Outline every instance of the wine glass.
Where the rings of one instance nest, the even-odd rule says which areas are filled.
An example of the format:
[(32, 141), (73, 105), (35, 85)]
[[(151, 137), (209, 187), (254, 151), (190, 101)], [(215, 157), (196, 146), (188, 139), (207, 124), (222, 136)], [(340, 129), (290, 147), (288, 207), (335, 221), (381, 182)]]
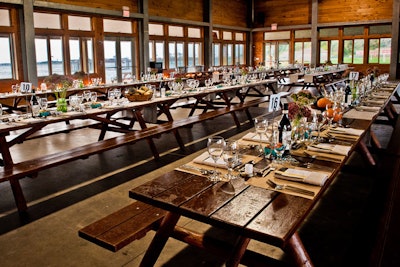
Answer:
[(225, 178), (229, 181), (232, 179), (234, 179), (238, 177), (234, 175), (232, 173), (233, 168), (238, 161), (238, 153), (239, 147), (237, 142), (235, 141), (226, 141), (224, 146), (223, 149), (223, 158), (226, 163), (228, 168), (228, 172), (225, 176)]
[(121, 90), (120, 88), (116, 88), (115, 90), (114, 88), (114, 92), (115, 98), (117, 102), (118, 105), (118, 103), (120, 98), (122, 93), (121, 94)]
[(260, 153), (264, 153), (263, 149), (262, 140), (262, 136), (266, 134), (268, 127), (268, 120), (264, 118), (255, 118), (255, 120), (254, 121), (256, 134), (260, 135), (259, 136), (259, 148)]
[(39, 100), (40, 108), (43, 110), (47, 110), (48, 106), (48, 102), (47, 98), (40, 98)]
[(110, 102), (110, 105), (114, 105), (113, 104), (115, 97), (115, 92), (112, 90), (111, 89), (108, 93), (108, 98)]
[(89, 91), (84, 91), (83, 94), (84, 101), (85, 100), (87, 101), (85, 102), (89, 102), (91, 97), (91, 92)]
[(214, 170), (210, 177), (209, 176), (210, 181), (216, 182), (221, 180), (219, 174), (217, 170), (217, 162), (220, 157), (221, 157), (224, 150), (225, 141), (223, 137), (219, 136), (213, 136), (208, 138), (208, 141), (207, 146), (209, 155), (214, 161)]
[(279, 142), (279, 135), (278, 131), (274, 131), (273, 137), (272, 148), (276, 155), (276, 163), (280, 164), (281, 163), (283, 162), (283, 155), (285, 151), (286, 147), (286, 146), (283, 142)]
[(97, 93), (95, 92), (91, 92), (90, 96), (90, 100), (92, 103), (93, 105), (97, 100)]

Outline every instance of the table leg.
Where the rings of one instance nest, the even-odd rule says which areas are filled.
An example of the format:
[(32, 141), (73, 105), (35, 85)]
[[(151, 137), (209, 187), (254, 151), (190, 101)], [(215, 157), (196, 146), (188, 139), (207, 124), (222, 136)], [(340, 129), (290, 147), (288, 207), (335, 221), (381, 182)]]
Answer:
[(4, 134), (1, 134), (0, 137), (0, 153), (2, 154), (3, 162), (4, 167), (11, 166), (13, 165), (13, 162), (9, 147), (9, 144), (7, 143), (6, 136), (8, 133)]
[(365, 142), (361, 141), (358, 143), (358, 147), (360, 148), (362, 155), (364, 155), (368, 161), (373, 167), (374, 165), (375, 167), (376, 163), (373, 157), (368, 149), (367, 144), (366, 146)]
[(175, 226), (179, 219), (180, 215), (170, 212), (168, 212), (164, 218), (150, 245), (145, 254), (140, 264), (141, 267), (154, 266), (158, 258), (168, 239), (172, 234), (174, 230)]
[(296, 266), (305, 266), (310, 267), (314, 266), (302, 242), (297, 232), (295, 232), (289, 240), (285, 248), (285, 251), (290, 254), (295, 262)]
[(236, 244), (233, 250), (232, 255), (228, 261), (226, 262), (226, 266), (230, 267), (231, 266), (239, 266), (240, 263), (242, 258), (246, 251), (248, 245), (251, 239), (246, 237), (240, 236), (238, 239)]

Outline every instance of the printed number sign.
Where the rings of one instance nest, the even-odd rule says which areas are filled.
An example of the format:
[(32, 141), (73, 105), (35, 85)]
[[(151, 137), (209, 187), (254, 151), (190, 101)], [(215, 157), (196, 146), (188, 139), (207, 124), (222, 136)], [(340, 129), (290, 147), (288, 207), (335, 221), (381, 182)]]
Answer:
[(280, 94), (274, 94), (270, 96), (269, 107), (269, 112), (272, 112), (278, 110), (280, 107)]
[(350, 72), (349, 76), (349, 80), (358, 80), (359, 78), (359, 72)]
[(32, 92), (32, 83), (22, 82), (20, 84), (20, 89), (22, 93), (28, 93)]

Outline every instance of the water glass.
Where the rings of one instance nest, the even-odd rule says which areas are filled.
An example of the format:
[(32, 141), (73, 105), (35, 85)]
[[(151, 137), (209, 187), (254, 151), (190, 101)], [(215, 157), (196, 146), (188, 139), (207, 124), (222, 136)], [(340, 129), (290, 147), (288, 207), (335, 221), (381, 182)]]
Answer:
[(43, 110), (47, 110), (48, 106), (48, 102), (47, 98), (40, 98), (39, 100), (40, 108)]
[(221, 179), (217, 170), (217, 162), (220, 157), (221, 157), (224, 150), (225, 142), (224, 138), (220, 136), (213, 136), (208, 138), (207, 146), (209, 155), (213, 160), (214, 162), (214, 170), (211, 176), (209, 177), (210, 181), (216, 182), (217, 181), (221, 181)]
[(225, 176), (226, 180), (231, 181), (229, 180), (234, 179), (238, 177), (233, 174), (232, 173), (233, 168), (237, 163), (239, 158), (238, 153), (239, 155), (239, 147), (237, 142), (235, 141), (226, 141), (223, 150), (223, 158), (226, 163), (228, 168), (228, 172)]

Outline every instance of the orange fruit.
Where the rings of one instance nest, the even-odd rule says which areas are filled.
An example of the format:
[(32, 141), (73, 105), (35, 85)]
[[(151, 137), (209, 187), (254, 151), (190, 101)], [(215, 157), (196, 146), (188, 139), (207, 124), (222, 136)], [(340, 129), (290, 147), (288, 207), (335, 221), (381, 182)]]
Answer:
[(327, 105), (331, 105), (331, 101), (328, 99), (323, 97), (319, 99), (318, 99), (317, 103), (317, 107), (320, 108), (326, 108)]
[(330, 118), (332, 118), (334, 116), (334, 112), (333, 108), (328, 108), (326, 111), (327, 116)]
[(336, 113), (334, 116), (333, 121), (335, 122), (339, 122), (342, 118), (342, 114), (340, 113)]

